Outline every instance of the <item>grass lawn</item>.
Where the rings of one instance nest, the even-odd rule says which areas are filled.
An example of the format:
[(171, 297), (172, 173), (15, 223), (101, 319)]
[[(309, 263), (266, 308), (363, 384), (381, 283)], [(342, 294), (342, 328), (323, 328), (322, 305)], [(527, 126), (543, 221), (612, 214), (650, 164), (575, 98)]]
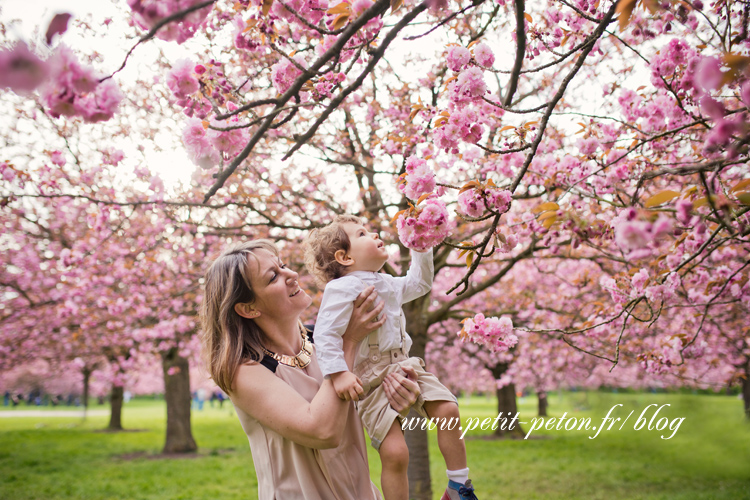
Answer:
[[(535, 430), (527, 440), (486, 440), (491, 431), (472, 430), (466, 434), (470, 468), (481, 500), (508, 499), (750, 499), (750, 426), (742, 417), (742, 402), (735, 397), (706, 395), (589, 392), (550, 394), (550, 417), (591, 418), (591, 426), (599, 426), (609, 410), (619, 403), (610, 416), (623, 419), (591, 440), (596, 430)], [(230, 405), (193, 412), (193, 432), (201, 450), (193, 458), (155, 459), (163, 444), (165, 421), (164, 402), (137, 398), (124, 406), (123, 425), (136, 431), (111, 434), (98, 431), (106, 426), (109, 418), (97, 411), (83, 423), (79, 417), (9, 417), (4, 415), (41, 408), (21, 406), (14, 409), (0, 408), (0, 499), (257, 499), (257, 486), (248, 444)], [(672, 435), (672, 430), (633, 430), (639, 415), (650, 404), (671, 404), (660, 411), (654, 425), (664, 416), (676, 427), (676, 419), (685, 418), (671, 439), (660, 439)], [(495, 417), (495, 401), (476, 396), (461, 400), (461, 419)], [(429, 433), (434, 497), (438, 500), (444, 480), (444, 467), (434, 432)], [(520, 398), (520, 417), (528, 431), (536, 414), (536, 398)], [(374, 450), (370, 450), (372, 479), (379, 484), (380, 462)], [(657, 407), (650, 407), (647, 414), (649, 420)]]

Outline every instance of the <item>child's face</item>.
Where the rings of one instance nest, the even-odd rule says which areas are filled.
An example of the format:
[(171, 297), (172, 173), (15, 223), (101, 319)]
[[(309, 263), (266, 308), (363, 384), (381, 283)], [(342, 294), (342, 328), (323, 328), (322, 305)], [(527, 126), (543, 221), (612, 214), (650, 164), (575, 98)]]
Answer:
[(347, 255), (354, 261), (353, 265), (349, 266), (349, 271), (359, 270), (376, 272), (380, 270), (388, 259), (388, 254), (383, 241), (379, 238), (378, 234), (369, 232), (363, 225), (352, 222), (343, 223), (343, 228), (348, 236), (350, 241), (350, 249)]

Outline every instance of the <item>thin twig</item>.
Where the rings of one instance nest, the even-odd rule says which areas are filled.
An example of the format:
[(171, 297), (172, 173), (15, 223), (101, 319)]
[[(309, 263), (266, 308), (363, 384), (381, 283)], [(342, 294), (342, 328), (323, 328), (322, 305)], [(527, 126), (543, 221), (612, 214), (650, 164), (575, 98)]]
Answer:
[(120, 67), (111, 74), (99, 80), (100, 83), (111, 78), (125, 67), (128, 59), (135, 49), (140, 44), (153, 38), (160, 29), (167, 24), (183, 17), (193, 12), (209, 6), (216, 2), (216, 0), (208, 0), (203, 3), (194, 5), (182, 11), (173, 14), (163, 19), (151, 28), (151, 30), (140, 38), (132, 48), (127, 53), (123, 62)]

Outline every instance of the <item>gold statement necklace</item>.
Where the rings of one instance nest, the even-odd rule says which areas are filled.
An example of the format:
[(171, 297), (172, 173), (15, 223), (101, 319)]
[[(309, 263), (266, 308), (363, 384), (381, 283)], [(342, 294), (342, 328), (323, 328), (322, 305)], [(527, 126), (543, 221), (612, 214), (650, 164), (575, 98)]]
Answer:
[(305, 368), (310, 364), (312, 357), (312, 343), (309, 341), (305, 332), (301, 330), (302, 344), (300, 352), (294, 356), (277, 354), (263, 347), (264, 353), (282, 364), (296, 368)]

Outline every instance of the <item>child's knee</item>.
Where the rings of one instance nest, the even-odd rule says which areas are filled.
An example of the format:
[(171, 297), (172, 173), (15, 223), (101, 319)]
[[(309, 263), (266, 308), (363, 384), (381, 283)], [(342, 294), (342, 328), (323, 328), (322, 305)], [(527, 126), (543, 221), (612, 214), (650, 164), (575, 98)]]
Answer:
[(404, 470), (408, 467), (409, 457), (409, 451), (404, 438), (399, 428), (397, 434), (392, 432), (388, 434), (380, 446), (379, 451), (383, 468)]
[(432, 401), (425, 403), (425, 409), (430, 418), (439, 418), (443, 419), (460, 418), (458, 405), (454, 402), (450, 401)]

